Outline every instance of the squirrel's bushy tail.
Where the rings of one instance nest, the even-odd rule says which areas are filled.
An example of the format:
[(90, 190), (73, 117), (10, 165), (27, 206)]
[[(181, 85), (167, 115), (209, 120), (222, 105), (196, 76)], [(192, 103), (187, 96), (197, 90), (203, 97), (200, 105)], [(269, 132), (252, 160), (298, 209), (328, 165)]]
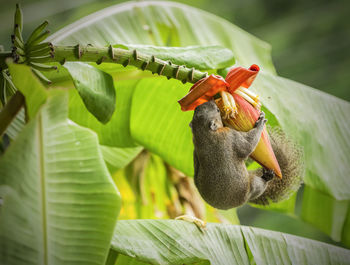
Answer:
[(273, 129), (269, 128), (269, 134), (272, 147), (282, 172), (282, 179), (275, 177), (269, 182), (265, 191), (262, 195), (251, 202), (257, 204), (266, 205), (272, 202), (278, 202), (289, 198), (301, 185), (304, 172), (303, 151), (299, 146), (290, 139), (288, 139), (284, 132), (279, 128), (277, 127)]

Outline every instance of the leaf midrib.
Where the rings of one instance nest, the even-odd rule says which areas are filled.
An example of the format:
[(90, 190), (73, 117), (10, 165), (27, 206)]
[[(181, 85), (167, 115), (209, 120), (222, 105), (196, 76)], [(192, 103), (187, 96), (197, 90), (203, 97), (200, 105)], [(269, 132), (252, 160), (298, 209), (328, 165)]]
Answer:
[(44, 264), (48, 264), (47, 242), (47, 230), (46, 201), (46, 195), (45, 174), (45, 166), (44, 145), (44, 136), (42, 122), (42, 114), (40, 114), (38, 118), (39, 122), (38, 129), (38, 135), (39, 139), (38, 141), (39, 145), (38, 150), (39, 148), (39, 154), (40, 158), (39, 159), (40, 167), (39, 172), (40, 176), (41, 192), (42, 214), (42, 223), (43, 231), (42, 229), (43, 243), (43, 252), (44, 250), (43, 256)]

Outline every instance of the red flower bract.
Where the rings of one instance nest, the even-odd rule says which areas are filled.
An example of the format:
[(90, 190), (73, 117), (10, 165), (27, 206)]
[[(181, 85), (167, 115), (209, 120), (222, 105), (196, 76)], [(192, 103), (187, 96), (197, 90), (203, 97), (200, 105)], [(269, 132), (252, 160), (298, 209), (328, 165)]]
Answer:
[(248, 88), (252, 83), (255, 79), (260, 69), (257, 65), (253, 64), (249, 69), (246, 69), (242, 67), (237, 67), (230, 70), (225, 79), (225, 80), (229, 85), (228, 92), (232, 93), (241, 86)]
[(214, 75), (210, 75), (210, 76), (202, 79), (195, 83), (191, 88), (188, 94), (177, 102), (179, 102), (183, 111), (194, 110), (198, 106), (212, 99), (214, 95), (221, 91), (226, 90), (230, 85), (220, 76)]

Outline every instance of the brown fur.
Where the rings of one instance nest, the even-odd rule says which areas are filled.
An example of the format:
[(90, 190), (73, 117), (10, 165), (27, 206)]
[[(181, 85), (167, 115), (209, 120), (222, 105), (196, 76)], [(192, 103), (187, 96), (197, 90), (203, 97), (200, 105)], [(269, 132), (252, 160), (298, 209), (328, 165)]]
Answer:
[(239, 206), (250, 200), (259, 197), (267, 186), (267, 182), (261, 178), (256, 176), (249, 176), (248, 172), (245, 165), (245, 161), (255, 148), (259, 140), (266, 121), (263, 112), (255, 126), (250, 132), (240, 132), (230, 128), (224, 127), (221, 119), (220, 112), (214, 101), (210, 101), (198, 106), (195, 110), (191, 125), (193, 134), (194, 150), (195, 184), (204, 200), (215, 208), (223, 209), (227, 209)]
[(276, 157), (281, 169), (283, 177), (282, 179), (274, 177), (269, 183), (264, 193), (259, 197), (251, 202), (258, 204), (266, 205), (272, 202), (278, 202), (287, 199), (297, 190), (298, 190), (302, 182), (302, 178), (304, 173), (303, 154), (302, 149), (291, 140), (287, 138), (284, 132), (279, 128), (268, 128), (269, 130), (270, 141)]
[(239, 206), (249, 201), (260, 204), (267, 204), (270, 200), (277, 201), (286, 198), (291, 192), (299, 187), (301, 173), (300, 164), (292, 161), (300, 161), (299, 157), (299, 153), (290, 143), (281, 132), (272, 132), (271, 142), (284, 177), (281, 181), (270, 172), (262, 169), (248, 172), (245, 165), (245, 161), (254, 150), (259, 140), (266, 121), (262, 112), (254, 128), (248, 132), (237, 131), (228, 127), (224, 127), (221, 118), (219, 110), (214, 101), (210, 101), (196, 107), (191, 125), (193, 135), (194, 151), (195, 184), (204, 200), (215, 208), (223, 209), (227, 209)]

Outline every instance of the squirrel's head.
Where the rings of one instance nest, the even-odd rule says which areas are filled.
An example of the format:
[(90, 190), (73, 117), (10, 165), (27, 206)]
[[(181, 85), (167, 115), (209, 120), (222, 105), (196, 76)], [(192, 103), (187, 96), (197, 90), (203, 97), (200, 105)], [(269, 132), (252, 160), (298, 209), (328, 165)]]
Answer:
[(224, 126), (223, 125), (222, 120), (220, 115), (220, 111), (213, 99), (209, 101), (204, 103), (196, 107), (194, 111), (193, 119), (190, 124), (191, 129), (200, 128), (208, 129), (214, 131)]

